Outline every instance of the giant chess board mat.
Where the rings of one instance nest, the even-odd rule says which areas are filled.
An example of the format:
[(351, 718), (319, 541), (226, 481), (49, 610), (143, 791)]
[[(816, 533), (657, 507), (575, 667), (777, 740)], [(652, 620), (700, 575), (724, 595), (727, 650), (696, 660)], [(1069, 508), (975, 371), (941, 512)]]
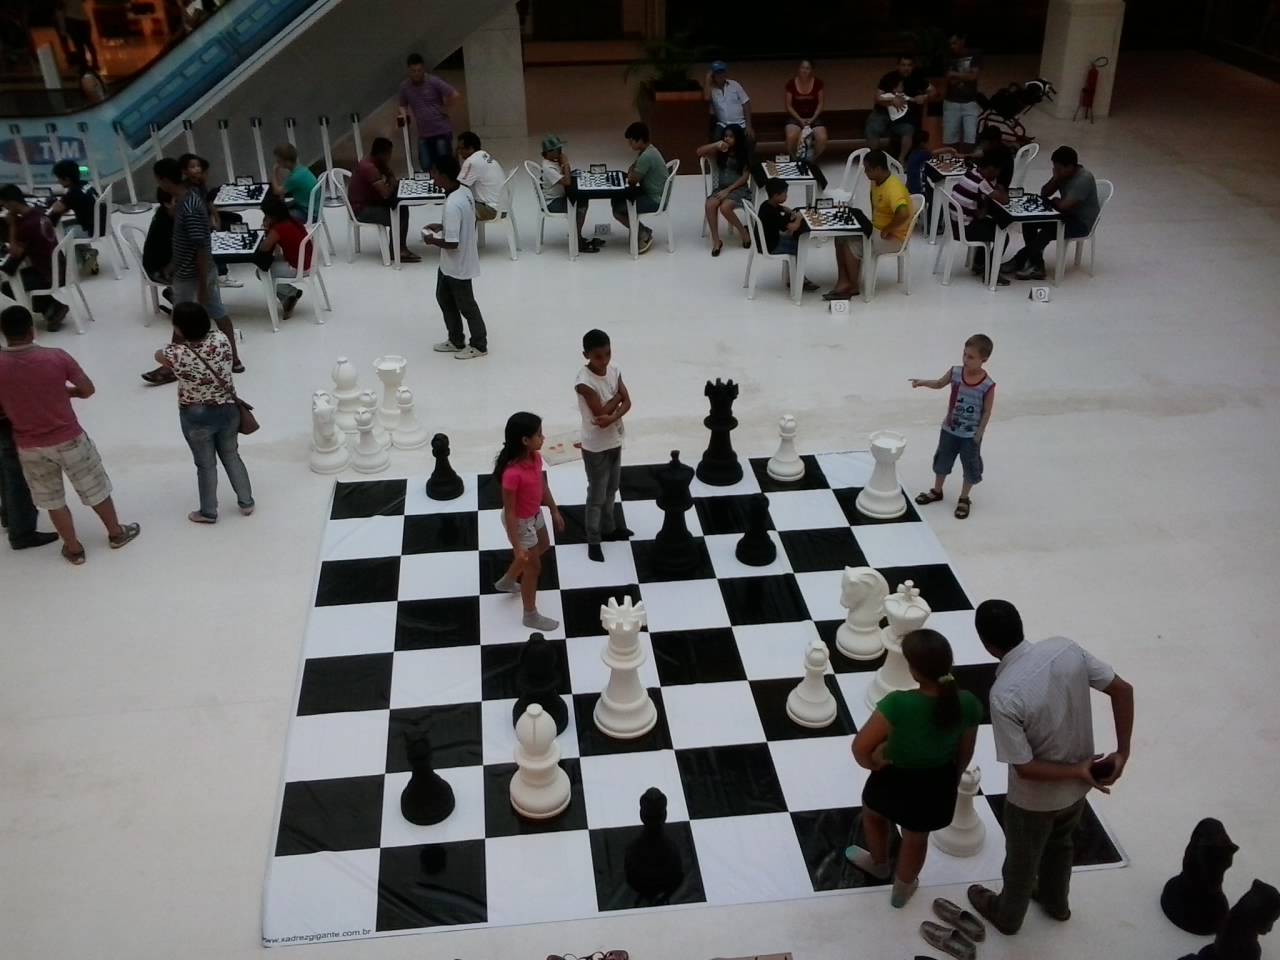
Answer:
[[(868, 452), (807, 455), (804, 480), (787, 486), (767, 478), (764, 458), (751, 460), (740, 483), (719, 489), (693, 480), (694, 507), (686, 515), (702, 556), (694, 576), (672, 582), (656, 575), (648, 559), (663, 518), (651, 465), (624, 465), (617, 519), (636, 532), (630, 543), (605, 543), (605, 564), (588, 561), (583, 525), (586, 479), (579, 462), (548, 467), (549, 482), (568, 524), (544, 559), (538, 609), (562, 623), (547, 635), (559, 658), (570, 722), (559, 740), (573, 795), (567, 811), (551, 821), (525, 821), (512, 811), (514, 674), (524, 640), (519, 600), (492, 588), (512, 557), (501, 522), (501, 489), (489, 476), (466, 475), (464, 496), (444, 503), (426, 498), (424, 477), (337, 483), (325, 527), (285, 760), (265, 893), (264, 943), (268, 945), (598, 917), (625, 911), (653, 911), (843, 895), (877, 884), (843, 860), (843, 849), (858, 838), (860, 793), (867, 774), (850, 757), (851, 737), (870, 714), (863, 696), (881, 660), (854, 662), (835, 650), (842, 568), (874, 565), (892, 586), (911, 579), (934, 610), (926, 625), (947, 634), (956, 653), (956, 681), (986, 701), (996, 668), (972, 630), (974, 600), (914, 505), (898, 520), (879, 522), (860, 516), (853, 505), (874, 464)], [(597, 731), (591, 713), (608, 678), (600, 605), (625, 595), (644, 602), (649, 624), (641, 639), (648, 658), (639, 674), (659, 711), (657, 727), (636, 741), (613, 740)], [(638, 798), (653, 785), (669, 797), (669, 828), (687, 869), (682, 886), (657, 902), (643, 900), (623, 879), (623, 852), (639, 831)], [(975, 809), (988, 828), (985, 849), (964, 860), (930, 849), (922, 885), (988, 881), (1000, 877), (1005, 768), (996, 762), (988, 717), (974, 757), (983, 774)], [(398, 799), (410, 776), (402, 732), (426, 722), (438, 771), (454, 788), (456, 809), (440, 824), (418, 827), (402, 818)], [(837, 720), (826, 729), (804, 729), (787, 718), (784, 700), (803, 675), (804, 650), (817, 637), (831, 649), (830, 689), (838, 702)], [(753, 493), (766, 492), (777, 560), (766, 568), (743, 566), (734, 557)], [(1124, 854), (1091, 808), (1076, 847), (1078, 869), (1124, 865)]]

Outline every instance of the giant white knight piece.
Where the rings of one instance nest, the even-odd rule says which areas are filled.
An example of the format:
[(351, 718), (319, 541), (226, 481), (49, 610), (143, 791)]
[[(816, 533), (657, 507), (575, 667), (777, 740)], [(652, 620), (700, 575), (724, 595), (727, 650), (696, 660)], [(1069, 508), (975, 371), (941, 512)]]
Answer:
[(531, 703), (516, 723), (515, 734), (518, 744), (514, 752), (517, 771), (513, 776), (509, 788), (511, 805), (519, 815), (531, 819), (547, 819), (557, 816), (567, 808), (571, 799), (572, 789), (568, 774), (560, 765), (561, 749), (556, 738), (556, 723), (538, 703)]
[(840, 604), (848, 610), (845, 621), (836, 631), (836, 646), (840, 653), (855, 660), (873, 660), (885, 650), (880, 623), (889, 589), (888, 583), (878, 571), (870, 567), (846, 567), (842, 575)]
[(374, 390), (364, 390), (360, 395), (360, 406), (376, 411), (372, 426), (373, 437), (384, 450), (389, 450), (391, 446), (391, 436), (378, 417), (377, 412), (378, 400)]
[(657, 710), (648, 692), (639, 679), (638, 671), (646, 659), (646, 654), (639, 641), (639, 634), (646, 621), (643, 601), (633, 603), (628, 595), (620, 605), (613, 596), (601, 608), (601, 621), (608, 634), (608, 642), (601, 656), (603, 661), (611, 670), (609, 680), (596, 705), (593, 716), (597, 728), (607, 735), (617, 739), (634, 739), (648, 733), (657, 723)]
[(805, 678), (789, 693), (786, 703), (786, 711), (789, 718), (796, 723), (807, 728), (822, 728), (831, 724), (837, 716), (837, 701), (827, 686), (824, 678), (829, 662), (829, 651), (821, 640), (813, 639), (805, 650)]
[(904, 436), (893, 431), (881, 430), (870, 435), (870, 449), (875, 462), (870, 479), (855, 501), (855, 505), (859, 512), (870, 518), (883, 520), (896, 518), (907, 512), (907, 502), (896, 476), (896, 463), (905, 450), (906, 440)]
[(981, 770), (976, 766), (972, 766), (962, 773), (959, 783), (955, 813), (952, 823), (943, 829), (932, 832), (931, 837), (935, 846), (944, 853), (957, 857), (968, 857), (976, 855), (985, 846), (986, 826), (975, 811), (975, 799), (981, 779)]
[(428, 443), (430, 438), (426, 429), (416, 415), (413, 394), (408, 388), (400, 387), (396, 392), (396, 400), (399, 412), (397, 422), (391, 433), (392, 445), (399, 449), (420, 449)]
[(397, 392), (403, 382), (408, 361), (403, 357), (395, 355), (388, 355), (375, 359), (374, 364), (375, 373), (382, 384), (382, 401), (378, 409), (378, 421), (388, 432), (393, 433), (399, 421), (400, 412), (397, 400)]
[(337, 403), (336, 422), (339, 428), (349, 435), (356, 434), (355, 413), (360, 407), (360, 389), (358, 383), (358, 371), (348, 358), (344, 356), (338, 358), (330, 374), (335, 384), (331, 394)]
[(780, 443), (777, 453), (767, 461), (766, 470), (768, 477), (781, 482), (797, 482), (805, 476), (805, 465), (796, 451), (795, 440), (797, 425), (795, 418), (788, 413), (779, 420)]
[(358, 434), (350, 465), (358, 472), (369, 474), (384, 471), (390, 464), (390, 455), (374, 438), (373, 427), (375, 420), (375, 411), (367, 407), (362, 407), (356, 411), (355, 417)]
[(351, 456), (347, 444), (346, 434), (335, 423), (337, 407), (331, 395), (324, 390), (314, 391), (312, 405), (313, 427), (310, 460), (311, 471), (321, 474), (334, 474), (345, 470), (350, 463)]
[(911, 674), (902, 652), (901, 641), (906, 634), (921, 628), (931, 613), (931, 609), (911, 580), (906, 582), (884, 600), (884, 613), (888, 623), (882, 633), (886, 656), (885, 661), (876, 672), (867, 689), (866, 700), (868, 707), (874, 710), (879, 700), (892, 691), (915, 689), (918, 685)]

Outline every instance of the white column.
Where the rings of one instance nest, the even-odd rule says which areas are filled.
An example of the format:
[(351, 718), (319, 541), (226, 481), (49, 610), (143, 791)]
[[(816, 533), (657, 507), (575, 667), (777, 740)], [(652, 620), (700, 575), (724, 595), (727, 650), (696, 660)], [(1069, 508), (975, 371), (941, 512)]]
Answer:
[(466, 104), (471, 128), (484, 140), (510, 138), (523, 140), (528, 137), (523, 58), (519, 19), (514, 2), (466, 38), (463, 47), (465, 64)]
[(1092, 113), (1097, 119), (1108, 116), (1125, 8), (1124, 0), (1049, 0), (1039, 76), (1050, 81), (1058, 91), (1055, 103), (1043, 103), (1040, 107), (1059, 119), (1070, 119), (1076, 111), (1089, 66), (1098, 57), (1108, 57), (1109, 65), (1100, 69)]

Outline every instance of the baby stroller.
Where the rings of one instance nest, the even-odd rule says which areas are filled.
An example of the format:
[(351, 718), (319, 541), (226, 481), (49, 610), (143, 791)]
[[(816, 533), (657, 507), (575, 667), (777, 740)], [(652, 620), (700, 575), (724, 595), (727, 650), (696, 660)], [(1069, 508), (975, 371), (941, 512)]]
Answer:
[(1025, 127), (1019, 118), (1032, 107), (1046, 100), (1053, 103), (1053, 97), (1057, 92), (1050, 82), (1042, 78), (1036, 78), (1024, 84), (1012, 83), (988, 97), (979, 94), (978, 101), (983, 110), (979, 123), (979, 129), (989, 125), (997, 127), (1010, 139), (1020, 146), (1034, 139), (1026, 134)]

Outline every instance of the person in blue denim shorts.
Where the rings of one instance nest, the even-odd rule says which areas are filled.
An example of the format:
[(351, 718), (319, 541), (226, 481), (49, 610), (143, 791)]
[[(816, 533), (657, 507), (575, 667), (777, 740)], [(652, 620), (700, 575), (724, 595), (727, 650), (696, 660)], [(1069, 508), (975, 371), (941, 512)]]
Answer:
[(917, 504), (926, 505), (943, 499), (942, 488), (958, 457), (961, 461), (963, 481), (955, 512), (957, 519), (967, 519), (971, 508), (970, 492), (973, 486), (982, 481), (983, 469), (981, 446), (994, 406), (996, 384), (983, 368), (993, 349), (992, 340), (982, 333), (966, 339), (961, 365), (953, 367), (936, 380), (911, 379), (911, 386), (938, 389), (950, 386), (950, 399), (948, 412), (942, 423), (939, 444), (932, 463), (935, 476), (933, 487), (914, 498)]

